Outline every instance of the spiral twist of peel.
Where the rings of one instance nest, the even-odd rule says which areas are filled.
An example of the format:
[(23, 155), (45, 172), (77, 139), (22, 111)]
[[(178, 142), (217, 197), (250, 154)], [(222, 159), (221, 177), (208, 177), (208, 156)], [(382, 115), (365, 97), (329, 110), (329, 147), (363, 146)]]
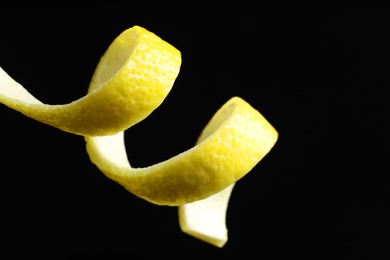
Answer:
[(194, 147), (167, 160), (145, 168), (132, 168), (128, 159), (124, 139), (124, 131), (147, 117), (162, 103), (170, 91), (180, 70), (181, 62), (181, 53), (174, 47), (151, 32), (139, 26), (134, 26), (124, 31), (113, 41), (100, 60), (92, 77), (87, 95), (68, 104), (60, 105), (52, 105), (43, 103), (32, 95), (12, 78), (0, 66), (0, 102), (9, 107), (31, 118), (70, 133), (83, 136), (86, 142), (86, 148), (92, 162), (109, 178), (117, 182), (133, 194), (156, 205), (179, 206), (179, 220), (182, 231), (220, 248), (227, 242), (227, 230), (225, 224), (226, 211), (233, 185), (251, 170), (273, 147), (278, 137), (278, 133), (260, 113), (240, 97), (232, 97), (217, 111), (203, 130)]

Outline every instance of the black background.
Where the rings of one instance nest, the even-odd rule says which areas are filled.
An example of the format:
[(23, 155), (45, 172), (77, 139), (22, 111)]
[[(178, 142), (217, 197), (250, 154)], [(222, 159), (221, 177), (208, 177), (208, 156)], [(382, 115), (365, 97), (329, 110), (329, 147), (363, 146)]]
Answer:
[(249, 257), (253, 259), (388, 259), (390, 207), (389, 134), (389, 32), (390, 20), (389, 9), (367, 6), (334, 9), (270, 10), (224, 13), (213, 18), (198, 12), (195, 19), (146, 15), (119, 6), (115, 8), (61, 9), (1, 9), (0, 66), (42, 102), (54, 104), (67, 103), (85, 95), (93, 71), (101, 56), (114, 38), (127, 28), (139, 25), (153, 32), (180, 50), (182, 54), (182, 67), (174, 86), (163, 104), (145, 120), (126, 131), (126, 144), (130, 161), (134, 167), (148, 166), (169, 158), (191, 147), (204, 126), (217, 109), (232, 96), (241, 96), (262, 113), (278, 130), (280, 137), (275, 147), (251, 172), (238, 182), (233, 192), (227, 214), (229, 240), (223, 249), (216, 248), (180, 232), (176, 208), (153, 205), (132, 195), (104, 176), (89, 160), (82, 137), (69, 134), (34, 121), (5, 106), (0, 106), (1, 130), (1, 195), (0, 254), (7, 252), (37, 255), (50, 254), (57, 259), (61, 256), (111, 256), (105, 259), (144, 259), (172, 257), (194, 258), (201, 257)]

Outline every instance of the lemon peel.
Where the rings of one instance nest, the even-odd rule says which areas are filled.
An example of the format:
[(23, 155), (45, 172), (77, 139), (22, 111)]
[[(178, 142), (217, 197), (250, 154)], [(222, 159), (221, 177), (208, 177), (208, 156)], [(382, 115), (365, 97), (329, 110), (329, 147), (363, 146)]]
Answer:
[[(97, 66), (90, 85), (87, 95), (68, 104), (55, 105), (44, 104), (11, 78), (4, 70), (0, 68), (0, 102), (17, 111), (31, 118), (70, 133), (86, 136), (95, 136), (110, 135), (125, 130), (144, 119), (160, 105), (169, 93), (180, 70), (181, 59), (180, 52), (170, 44), (140, 26), (135, 26), (124, 31), (116, 38), (102, 57)], [(142, 63), (142, 67), (136, 65)]]
[(278, 133), (268, 121), (253, 107), (240, 97), (232, 97), (214, 114), (200, 135), (194, 147), (167, 160), (148, 167), (140, 168), (132, 168), (128, 159), (124, 139), (124, 131), (144, 119), (163, 102), (170, 91), (179, 72), (181, 64), (181, 52), (154, 34), (139, 26), (134, 26), (124, 31), (113, 41), (100, 60), (92, 77), (87, 95), (68, 104), (58, 105), (45, 104), (33, 96), (22, 86), (14, 80), (0, 67), (0, 102), (13, 109), (36, 120), (73, 134), (84, 136), (90, 160), (109, 178), (118, 183), (135, 195), (157, 205), (178, 206), (179, 222), (181, 231), (218, 247), (223, 247), (227, 240), (226, 213), (230, 196), (235, 183), (252, 170), (263, 157), (272, 149), (278, 138)]

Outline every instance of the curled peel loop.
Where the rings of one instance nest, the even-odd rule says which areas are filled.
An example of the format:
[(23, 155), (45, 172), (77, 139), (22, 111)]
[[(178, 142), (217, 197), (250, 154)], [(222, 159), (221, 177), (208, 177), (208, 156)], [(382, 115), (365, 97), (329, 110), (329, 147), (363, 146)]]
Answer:
[(225, 221), (227, 206), (234, 184), (245, 175), (271, 150), (278, 138), (278, 133), (260, 113), (240, 97), (231, 97), (214, 115), (203, 130), (194, 147), (160, 163), (145, 168), (132, 168), (128, 159), (124, 139), (124, 131), (145, 118), (162, 103), (170, 91), (179, 72), (181, 64), (181, 55), (178, 50), (157, 36), (141, 27), (135, 26), (120, 34), (112, 43), (101, 58), (92, 77), (87, 95), (68, 104), (60, 105), (51, 105), (43, 103), (32, 95), (0, 68), (0, 102), (36, 120), (73, 134), (84, 136), (88, 153), (92, 162), (109, 178), (120, 184), (130, 192), (139, 197), (157, 205), (179, 206), (179, 221), (182, 231), (221, 248), (227, 242), (227, 231)]
[(130, 192), (155, 204), (177, 206), (206, 198), (222, 190), (237, 181), (250, 171), (269, 151), (270, 143), (274, 142), (275, 137), (263, 130), (264, 124), (268, 124), (262, 116), (248, 104), (239, 97), (233, 97), (220, 108), (210, 121), (203, 131), (197, 143), (194, 147), (160, 163), (144, 168), (132, 168), (126, 158), (126, 154), (122, 132), (112, 136), (92, 137), (85, 137), (87, 142), (87, 150), (92, 161), (110, 178), (120, 183)]
[[(141, 27), (136, 26), (123, 32), (115, 39), (98, 64), (91, 82), (87, 95), (68, 104), (54, 105), (44, 104), (11, 78), (4, 70), (0, 68), (0, 102), (18, 111), (31, 118), (70, 133), (86, 136), (97, 136), (110, 135), (125, 130), (144, 119), (160, 105), (169, 93), (180, 70), (181, 59), (180, 52), (168, 43)], [(143, 63), (142, 69), (138, 67), (137, 63)]]

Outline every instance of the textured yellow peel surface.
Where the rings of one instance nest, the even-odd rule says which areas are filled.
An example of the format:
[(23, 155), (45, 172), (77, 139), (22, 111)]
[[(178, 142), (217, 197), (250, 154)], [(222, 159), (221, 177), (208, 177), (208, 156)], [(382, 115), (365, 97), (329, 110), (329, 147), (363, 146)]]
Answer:
[(203, 130), (194, 147), (167, 160), (148, 167), (134, 169), (128, 161), (124, 139), (124, 131), (145, 118), (162, 103), (170, 91), (179, 72), (181, 64), (181, 54), (177, 49), (154, 34), (139, 26), (135, 26), (126, 30), (115, 39), (101, 58), (92, 77), (88, 92), (85, 96), (68, 104), (60, 105), (45, 104), (30, 94), (26, 89), (11, 78), (4, 70), (0, 68), (0, 102), (13, 109), (36, 120), (73, 134), (84, 136), (88, 153), (92, 162), (109, 178), (117, 182), (130, 192), (139, 197), (157, 205), (179, 206), (179, 221), (182, 231), (199, 239), (221, 248), (227, 242), (227, 232), (225, 220), (228, 203), (234, 184), (254, 168), (260, 160), (271, 150), (278, 138), (278, 133), (268, 121), (253, 107), (240, 97), (233, 97), (225, 102), (210, 120)]

